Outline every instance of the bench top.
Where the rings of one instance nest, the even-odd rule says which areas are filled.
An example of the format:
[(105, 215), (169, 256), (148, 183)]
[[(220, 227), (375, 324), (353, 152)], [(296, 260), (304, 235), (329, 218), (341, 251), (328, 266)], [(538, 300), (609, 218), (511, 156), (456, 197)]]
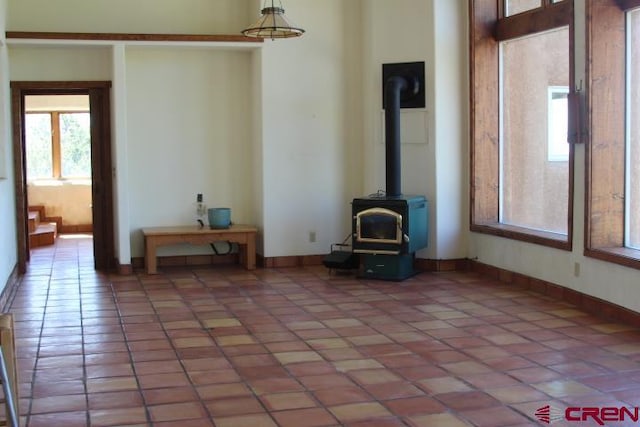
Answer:
[(144, 236), (153, 236), (186, 235), (218, 234), (230, 233), (256, 233), (258, 229), (254, 226), (248, 225), (232, 224), (230, 228), (222, 229), (212, 229), (207, 226), (201, 227), (197, 225), (178, 226), (152, 227), (142, 228), (142, 232)]

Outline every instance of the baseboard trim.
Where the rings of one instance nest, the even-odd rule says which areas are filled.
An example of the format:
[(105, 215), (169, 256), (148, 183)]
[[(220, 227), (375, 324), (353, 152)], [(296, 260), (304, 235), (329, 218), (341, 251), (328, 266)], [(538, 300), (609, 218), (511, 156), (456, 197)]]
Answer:
[(8, 309), (14, 297), (18, 287), (20, 280), (20, 276), (18, 272), (18, 268), (17, 263), (9, 276), (5, 285), (0, 295), (0, 306), (3, 312), (7, 312)]
[[(257, 259), (257, 263), (260, 267), (267, 268), (277, 268), (298, 267), (315, 266), (322, 265), (323, 258), (327, 255), (284, 256), (278, 257), (264, 257), (258, 254)], [(454, 259), (440, 260), (422, 259), (416, 258), (414, 262), (414, 269), (421, 271), (462, 271), (470, 269), (470, 260), (466, 259)]]
[(471, 260), (470, 262), (471, 270), (480, 274), (511, 285), (545, 295), (556, 300), (569, 303), (587, 312), (596, 316), (607, 320), (621, 322), (640, 329), (640, 313), (634, 311), (605, 300), (585, 294), (575, 290), (566, 287), (500, 268)]
[(470, 259), (440, 259), (436, 260), (430, 259), (423, 259), (417, 258), (414, 262), (414, 268), (420, 271), (429, 272), (459, 271), (466, 271), (470, 270)]
[(63, 225), (59, 227), (58, 232), (61, 234), (65, 234), (86, 233), (93, 233), (93, 225), (91, 224), (68, 225), (63, 224)]
[[(165, 256), (157, 257), (157, 261), (158, 267), (170, 267), (193, 266), (215, 265), (238, 264), (239, 262), (239, 257), (237, 253), (236, 254), (222, 255), (197, 255), (175, 256)], [(133, 257), (131, 265), (130, 263), (132, 274), (135, 269), (143, 269), (145, 264), (144, 261), (144, 257)]]
[(315, 255), (293, 256), (269, 257), (264, 257), (258, 253), (256, 261), (258, 266), (265, 268), (279, 268), (302, 267), (322, 265), (322, 260), (325, 255)]
[(131, 275), (134, 273), (134, 269), (132, 264), (121, 264), (118, 262), (116, 263), (117, 267), (117, 271), (118, 275), (126, 276)]

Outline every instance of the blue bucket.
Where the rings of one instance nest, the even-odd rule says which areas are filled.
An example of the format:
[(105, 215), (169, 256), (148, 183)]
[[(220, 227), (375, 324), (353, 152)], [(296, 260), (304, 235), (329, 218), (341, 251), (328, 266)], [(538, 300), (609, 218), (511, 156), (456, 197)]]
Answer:
[(231, 221), (231, 208), (209, 208), (208, 211), (208, 215), (209, 225), (211, 229), (226, 229), (230, 227)]

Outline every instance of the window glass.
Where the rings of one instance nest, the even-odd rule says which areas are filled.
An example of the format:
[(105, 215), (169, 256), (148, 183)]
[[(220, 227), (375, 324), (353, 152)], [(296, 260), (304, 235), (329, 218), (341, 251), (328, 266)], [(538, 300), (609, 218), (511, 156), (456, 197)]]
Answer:
[(505, 0), (505, 16), (509, 16), (524, 12), (541, 7), (541, 0)]
[(548, 134), (548, 146), (547, 157), (549, 161), (569, 161), (568, 129), (568, 100), (569, 86), (552, 86), (548, 88)]
[(51, 178), (53, 174), (52, 165), (52, 134), (50, 113), (31, 113), (25, 115), (25, 138), (27, 165), (27, 179)]
[[(554, 126), (549, 119), (549, 87), (568, 87), (570, 79), (570, 65), (569, 28), (563, 27), (555, 30), (501, 42), (500, 46), (501, 66), (500, 96), (501, 100), (500, 123), (501, 127), (500, 180), (500, 222), (507, 224), (566, 235), (568, 231), (569, 161), (549, 161), (549, 127)], [(568, 114), (566, 107), (558, 105), (553, 114), (555, 123), (565, 124)]]
[(90, 125), (90, 113), (62, 113), (60, 116), (60, 139), (61, 159), (62, 177), (89, 177), (91, 174), (91, 154)]
[(626, 246), (640, 249), (640, 9), (636, 9), (627, 13), (628, 62), (627, 67), (628, 72), (627, 85), (627, 144), (626, 193), (625, 197), (626, 203)]

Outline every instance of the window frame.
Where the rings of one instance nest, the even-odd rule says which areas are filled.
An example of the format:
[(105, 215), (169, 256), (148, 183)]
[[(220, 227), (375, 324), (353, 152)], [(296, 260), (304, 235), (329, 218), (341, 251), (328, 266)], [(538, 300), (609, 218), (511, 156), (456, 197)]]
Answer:
[[(627, 98), (626, 89), (627, 80), (626, 41), (626, 11), (640, 7), (640, 0), (589, 0), (586, 5), (587, 19), (586, 27), (587, 47), (587, 122), (590, 129), (586, 155), (585, 210), (585, 256), (634, 268), (640, 269), (640, 250), (625, 246), (626, 205), (625, 198), (626, 175), (625, 171), (626, 157), (627, 138), (626, 119)], [(609, 102), (615, 98), (620, 102)]]
[[(569, 165), (567, 235), (500, 223), (500, 127), (499, 42), (565, 26), (569, 26), (569, 88), (575, 88), (574, 17), (573, 0), (567, 0), (553, 3), (549, 0), (543, 0), (541, 7), (504, 18), (504, 0), (471, 0), (470, 5), (470, 43), (471, 117), (470, 130), (471, 134), (470, 231), (508, 238), (571, 251), (573, 241), (573, 211), (574, 149), (570, 146)], [(570, 118), (574, 106), (570, 101)]]

